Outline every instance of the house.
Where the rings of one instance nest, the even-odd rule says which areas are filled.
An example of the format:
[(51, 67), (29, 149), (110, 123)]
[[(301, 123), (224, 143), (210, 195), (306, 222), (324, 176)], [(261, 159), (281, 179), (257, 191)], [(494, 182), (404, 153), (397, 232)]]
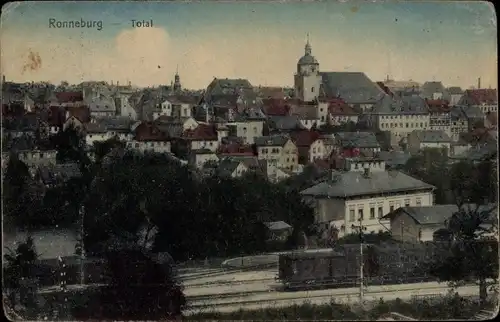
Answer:
[(468, 127), (468, 131), (472, 131), (477, 128), (482, 128), (485, 124), (486, 116), (478, 106), (460, 106), (461, 109), (464, 114), (467, 121)]
[(381, 148), (379, 143), (374, 133), (370, 132), (339, 132), (335, 135), (336, 145), (337, 149), (340, 154), (347, 156), (356, 156), (360, 154), (371, 155), (380, 152)]
[(115, 116), (113, 117), (97, 117), (92, 119), (91, 122), (94, 122), (102, 124), (106, 130), (109, 138), (113, 138), (114, 137), (122, 141), (129, 141), (133, 139), (133, 134), (131, 130), (133, 125), (136, 122), (128, 116)]
[(449, 136), (451, 136), (451, 107), (447, 101), (441, 99), (435, 100), (428, 100), (427, 98), (426, 102), (429, 109), (429, 115), (430, 113), (429, 122), (429, 129), (432, 130), (443, 131)]
[(199, 124), (195, 129), (191, 129), (184, 131), (179, 141), (189, 150), (195, 151), (193, 150), (207, 149), (215, 153), (219, 146), (218, 135), (217, 137), (216, 127), (212, 124)]
[(468, 132), (468, 120), (465, 114), (460, 106), (455, 106), (450, 109), (451, 127), (450, 125), (451, 139), (455, 142), (459, 140), (462, 133), (464, 133)]
[(445, 100), (449, 102), (451, 98), (449, 93), (442, 83), (443, 82), (435, 81), (428, 81), (430, 82), (426, 82), (421, 86), (420, 90), (421, 90), (420, 96), (425, 99), (433, 100), (437, 100), (440, 99)]
[(67, 129), (70, 125), (77, 129), (83, 130), (85, 124), (90, 122), (90, 111), (88, 107), (84, 106), (71, 106), (66, 108), (66, 119), (63, 125), (63, 130)]
[(378, 157), (385, 162), (386, 168), (388, 170), (399, 170), (403, 169), (406, 164), (411, 157), (411, 154), (405, 151), (396, 151), (392, 150), (394, 151), (381, 151), (378, 153)]
[(135, 103), (132, 97), (136, 92), (136, 90), (129, 88), (117, 88), (113, 95), (117, 115), (130, 118), (133, 120), (137, 120), (138, 118), (137, 112), (134, 107)]
[(422, 206), (433, 205), (433, 191), (435, 187), (398, 171), (387, 171), (379, 168), (378, 170), (367, 168), (362, 171), (355, 171), (339, 172), (332, 170), (328, 178), (321, 182), (300, 192), (306, 202), (310, 202), (315, 210), (315, 222), (325, 229), (334, 226), (339, 230), (339, 237), (356, 232), (356, 228), (352, 228), (352, 225), (357, 225), (361, 219), (368, 232), (384, 231), (389, 225), (389, 220), (381, 220), (385, 215), (402, 206)]
[(193, 107), (198, 103), (198, 98), (193, 96), (187, 96), (177, 95), (175, 96), (171, 96), (167, 97), (166, 102), (170, 103), (172, 110), (172, 116), (175, 117), (180, 118), (193, 117)]
[(319, 138), (322, 140), (323, 140), (323, 144), (325, 148), (325, 155), (328, 156), (332, 154), (332, 153), (336, 147), (336, 139), (334, 134), (321, 134)]
[(335, 169), (341, 171), (353, 171), (362, 172), (368, 170), (371, 172), (376, 171), (383, 171), (387, 168), (383, 159), (377, 156), (371, 156), (367, 157), (363, 156), (359, 156), (349, 157), (339, 156), (331, 159), (331, 164), (330, 169)]
[(191, 131), (197, 128), (199, 124), (194, 118), (190, 117), (183, 117), (177, 118), (170, 116), (166, 116), (164, 115), (159, 117), (154, 120), (154, 124), (163, 131), (168, 133), (172, 137), (181, 137), (183, 133), (187, 131)]
[(429, 130), (417, 130), (410, 133), (407, 138), (408, 146), (409, 151), (413, 154), (415, 154), (422, 150), (426, 148), (433, 148), (446, 149), (448, 155), (450, 155), (451, 147), (451, 140), (449, 136), (443, 131)]
[(33, 113), (26, 113), (22, 115), (15, 118), (2, 119), (2, 131), (9, 134), (9, 136), (14, 137), (28, 136), (35, 137), (40, 131), (41, 119), (37, 114)]
[(458, 104), (464, 93), (464, 91), (459, 87), (449, 87), (447, 90), (450, 95), (450, 99), (449, 104), (451, 106), (459, 105)]
[(255, 138), (255, 144), (259, 160), (275, 161), (277, 168), (294, 171), (298, 168), (298, 152), (297, 147), (288, 135), (271, 135), (269, 136), (264, 136)]
[(357, 112), (342, 99), (335, 99), (333, 100), (329, 100), (328, 105), (328, 123), (332, 125), (338, 125), (345, 124), (351, 122), (358, 123), (359, 119), (359, 113)]
[(412, 95), (393, 98), (386, 96), (377, 102), (370, 113), (370, 122), (373, 127), (381, 131), (389, 131), (391, 134), (391, 145), (396, 145), (411, 132), (414, 130), (424, 130), (429, 128), (430, 122), (430, 117), (428, 107), (425, 100), (421, 97), (416, 95)]
[[(446, 228), (446, 223), (459, 209), (457, 205), (448, 204), (444, 205), (412, 206), (406, 206), (396, 209), (383, 217), (389, 219), (391, 234), (394, 239), (407, 242), (423, 242), (432, 241), (437, 239), (435, 233)], [(485, 211), (492, 219), (495, 224), (498, 220), (498, 205), (494, 204), (482, 205), (478, 208), (479, 212)], [(473, 210), (477, 207), (474, 205), (463, 205), (462, 209), (467, 212), (471, 209)]]
[(273, 222), (266, 222), (263, 224), (267, 227), (269, 236), (269, 240), (274, 241), (280, 241), (282, 242), (286, 241), (291, 234), (293, 230), (292, 226), (283, 221), (277, 221)]
[(221, 158), (227, 156), (231, 156), (236, 157), (240, 156), (245, 157), (252, 157), (254, 156), (254, 152), (251, 145), (245, 145), (241, 143), (243, 142), (232, 142), (227, 140), (227, 138), (222, 141), (217, 152), (217, 153)]
[(212, 151), (208, 149), (204, 148), (200, 149), (192, 150), (189, 152), (188, 163), (189, 165), (196, 168), (200, 169), (202, 168), (209, 162), (217, 163), (219, 160), (216, 154)]
[(327, 104), (324, 102), (307, 102), (309, 103), (302, 102), (296, 99), (291, 100), (287, 100), (287, 103), (290, 107), (290, 114), (293, 116), (297, 116), (302, 128), (310, 129), (314, 127), (316, 128), (322, 125), (327, 123)]
[(254, 137), (259, 137), (263, 135), (263, 130), (265, 121), (259, 118), (241, 117), (232, 122), (229, 122), (225, 125), (229, 128), (228, 136), (242, 137), (244, 144), (254, 144)]
[(52, 165), (56, 164), (56, 160), (57, 150), (41, 150), (35, 149), (33, 150), (18, 150), (18, 156), (19, 160), (25, 163), (29, 167), (35, 167), (44, 165), (45, 166)]
[(240, 177), (249, 170), (245, 163), (241, 160), (230, 158), (223, 158), (218, 165), (216, 170), (216, 174), (220, 176), (226, 176), (234, 178)]
[(134, 128), (134, 136), (132, 140), (126, 143), (128, 148), (143, 152), (166, 153), (170, 153), (171, 149), (171, 140), (167, 133), (163, 132), (156, 126), (151, 122), (143, 121)]
[(460, 140), (456, 142), (452, 141), (450, 147), (450, 155), (451, 157), (463, 155), (464, 153), (472, 147), (472, 145), (468, 142), (464, 140)]
[(294, 132), (290, 135), (298, 150), (300, 164), (305, 164), (313, 162), (318, 159), (323, 159), (326, 155), (326, 150), (323, 139), (320, 139), (320, 135), (318, 132), (309, 130), (303, 130)]
[(451, 159), (453, 161), (457, 161), (466, 160), (471, 162), (478, 163), (484, 160), (495, 160), (498, 156), (498, 141), (488, 141), (484, 142), (478, 143), (466, 150), (466, 151), (459, 154), (458, 153), (452, 156)]
[(498, 112), (498, 95), (496, 89), (470, 89), (465, 91), (462, 97), (457, 105), (468, 107), (475, 107), (480, 109), (482, 113), (494, 112)]
[(107, 140), (110, 139), (106, 128), (103, 124), (96, 122), (92, 122), (94, 123), (89, 123), (85, 125), (85, 139), (87, 146), (91, 146), (96, 142), (102, 142)]

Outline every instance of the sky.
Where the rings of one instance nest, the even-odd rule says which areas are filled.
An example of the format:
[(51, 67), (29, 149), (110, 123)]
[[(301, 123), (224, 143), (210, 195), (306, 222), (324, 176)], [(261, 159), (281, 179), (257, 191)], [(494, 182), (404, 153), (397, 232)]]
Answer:
[[(351, 71), (363, 72), (374, 81), (384, 80), (388, 75), (394, 80), (442, 81), (445, 86), (475, 87), (480, 76), (482, 87), (497, 88), (497, 19), (493, 6), (487, 2), (449, 2), (331, 1), (257, 1), (149, 2), (14, 2), (4, 5), (0, 22), (0, 70), (7, 80), (22, 82), (29, 81), (49, 81), (57, 84), (64, 80), (73, 83), (92, 80), (101, 80), (123, 84), (129, 81), (138, 86), (151, 86), (171, 83), (177, 68), (184, 87), (194, 89), (205, 88), (213, 78), (246, 78), (255, 86), (292, 86), (297, 61), (304, 53), (304, 47), (308, 33), (314, 57), (320, 62), (320, 71)], [(69, 20), (102, 22), (101, 28), (56, 28), (58, 23)], [(153, 22), (152, 28), (132, 26), (132, 20)]]

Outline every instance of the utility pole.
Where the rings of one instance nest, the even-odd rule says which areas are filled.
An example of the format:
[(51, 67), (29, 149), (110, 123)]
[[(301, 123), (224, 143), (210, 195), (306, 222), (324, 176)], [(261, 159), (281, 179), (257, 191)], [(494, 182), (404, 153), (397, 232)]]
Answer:
[(79, 254), (80, 278), (80, 283), (82, 286), (85, 284), (84, 263), (85, 259), (84, 238), (84, 218), (85, 210), (83, 204), (79, 209), (80, 221), (80, 225), (79, 238), (78, 242), (76, 246), (76, 252), (78, 256)]
[(359, 292), (360, 302), (362, 306), (364, 302), (364, 256), (363, 252), (364, 240), (363, 234), (366, 229), (367, 228), (362, 225), (363, 218), (361, 215), (358, 220), (360, 225), (356, 226), (357, 225), (352, 225), (352, 229), (358, 229), (359, 233), (360, 241), (360, 264), (359, 262), (360, 270), (360, 294)]

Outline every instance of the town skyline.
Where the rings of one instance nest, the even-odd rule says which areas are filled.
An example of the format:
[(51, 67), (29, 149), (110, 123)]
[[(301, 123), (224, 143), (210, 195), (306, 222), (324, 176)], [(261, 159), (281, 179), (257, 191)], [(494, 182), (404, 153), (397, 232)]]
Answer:
[[(254, 85), (292, 87), (298, 59), (303, 55), (308, 33), (313, 54), (319, 62), (321, 71), (340, 71), (363, 72), (375, 82), (389, 77), (396, 80), (442, 81), (446, 86), (476, 87), (478, 77), (484, 87), (497, 87), (496, 17), (493, 8), (485, 2), (463, 3), (368, 3), (355, 2), (343, 3), (330, 2), (286, 3), (155, 3), (139, 4), (130, 2), (124, 3), (13, 3), (5, 8), (1, 20), (2, 34), (1, 71), (7, 80), (22, 82), (31, 81), (47, 81), (57, 84), (64, 80), (75, 84), (90, 80), (125, 83), (129, 82), (142, 87), (170, 84), (178, 66), (184, 88), (204, 89), (213, 78), (246, 78)], [(64, 21), (94, 21), (92, 28), (68, 28)], [(132, 26), (132, 21), (152, 22), (150, 27)], [(49, 21), (58, 22), (65, 28), (50, 26)]]

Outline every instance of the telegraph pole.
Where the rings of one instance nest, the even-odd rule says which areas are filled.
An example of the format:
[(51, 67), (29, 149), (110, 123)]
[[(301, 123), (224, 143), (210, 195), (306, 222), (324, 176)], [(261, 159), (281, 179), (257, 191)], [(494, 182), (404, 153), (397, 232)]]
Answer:
[(367, 228), (363, 226), (362, 221), (363, 219), (361, 215), (358, 220), (359, 221), (359, 225), (352, 225), (353, 230), (354, 229), (358, 229), (359, 233), (360, 241), (360, 264), (359, 262), (360, 270), (360, 294), (359, 292), (360, 299), (360, 303), (363, 304), (364, 300), (364, 256), (363, 252), (364, 240), (363, 234), (366, 229)]

